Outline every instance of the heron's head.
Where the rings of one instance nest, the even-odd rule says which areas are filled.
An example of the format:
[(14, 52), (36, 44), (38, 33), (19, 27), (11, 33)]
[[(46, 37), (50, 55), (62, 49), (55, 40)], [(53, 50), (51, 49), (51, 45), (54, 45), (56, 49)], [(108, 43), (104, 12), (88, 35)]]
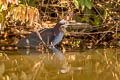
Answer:
[(76, 23), (67, 21), (67, 20), (62, 19), (62, 20), (57, 23), (58, 25), (63, 26), (66, 28), (67, 27), (70, 25), (76, 25)]
[(67, 24), (70, 23), (66, 20), (63, 19), (57, 23), (62, 26)]
[(62, 20), (57, 23), (54, 28), (56, 30), (60, 30), (58, 29), (62, 28), (62, 26), (64, 26), (69, 23), (67, 20), (62, 19)]
[(64, 30), (68, 27), (70, 26), (68, 25), (73, 25), (77, 23), (73, 23), (68, 21), (64, 19), (63, 19), (57, 23), (54, 28), (54, 29), (56, 32), (60, 29), (62, 29), (65, 33), (66, 31)]

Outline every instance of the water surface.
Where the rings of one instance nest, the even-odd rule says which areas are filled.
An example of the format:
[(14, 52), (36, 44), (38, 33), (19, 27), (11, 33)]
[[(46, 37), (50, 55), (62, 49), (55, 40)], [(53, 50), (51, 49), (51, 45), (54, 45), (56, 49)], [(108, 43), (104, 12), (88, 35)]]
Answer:
[(62, 54), (50, 53), (43, 54), (36, 52), (28, 52), (26, 55), (24, 50), (20, 51), (0, 51), (0, 80), (119, 80), (120, 78), (120, 49), (91, 49), (93, 50), (79, 51), (66, 52)]

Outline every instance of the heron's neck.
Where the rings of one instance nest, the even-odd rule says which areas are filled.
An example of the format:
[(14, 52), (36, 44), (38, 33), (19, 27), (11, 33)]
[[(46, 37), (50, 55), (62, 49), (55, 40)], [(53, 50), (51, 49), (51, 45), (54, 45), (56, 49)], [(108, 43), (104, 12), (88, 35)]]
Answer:
[(59, 30), (61, 25), (57, 23), (54, 28), (54, 31), (57, 36), (59, 34)]

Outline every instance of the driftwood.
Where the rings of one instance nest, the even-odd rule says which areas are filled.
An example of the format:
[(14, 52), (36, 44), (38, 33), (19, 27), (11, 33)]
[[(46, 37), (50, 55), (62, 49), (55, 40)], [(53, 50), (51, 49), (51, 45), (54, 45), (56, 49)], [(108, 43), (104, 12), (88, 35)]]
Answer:
[(113, 31), (105, 31), (101, 32), (92, 32), (94, 33), (88, 32), (67, 32), (65, 36), (75, 36), (86, 35), (90, 35), (101, 34), (114, 33)]
[(68, 25), (68, 27), (66, 29), (67, 32), (72, 32), (70, 33), (74, 32), (72, 33), (77, 32), (89, 32), (93, 27), (90, 25), (86, 23), (77, 23), (73, 25)]

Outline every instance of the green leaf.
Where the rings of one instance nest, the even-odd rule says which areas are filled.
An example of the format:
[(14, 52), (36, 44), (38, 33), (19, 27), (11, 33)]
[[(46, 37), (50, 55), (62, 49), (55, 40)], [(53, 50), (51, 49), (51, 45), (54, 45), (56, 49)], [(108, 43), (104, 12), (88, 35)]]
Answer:
[(29, 0), (29, 5), (31, 6), (35, 6), (36, 5), (35, 2), (37, 2), (33, 0)]
[(3, 16), (4, 15), (0, 14), (0, 22), (4, 21), (3, 20)]
[(89, 20), (89, 17), (88, 16), (84, 16), (81, 20), (81, 22), (87, 22), (88, 24)]
[(84, 12), (86, 13), (84, 14), (89, 14), (89, 15), (93, 14), (93, 11), (87, 8), (85, 8)]
[(22, 5), (23, 4), (26, 4), (26, 0), (21, 0)]
[(83, 11), (85, 8), (85, 0), (80, 0), (79, 4), (80, 4)]
[(97, 28), (99, 26), (100, 22), (99, 18), (98, 17), (94, 17), (94, 23), (96, 26)]
[(108, 12), (107, 14), (107, 10), (104, 10), (104, 18), (106, 19)]
[(89, 0), (84, 0), (85, 2), (85, 6), (89, 9), (93, 8), (92, 7), (92, 2)]

